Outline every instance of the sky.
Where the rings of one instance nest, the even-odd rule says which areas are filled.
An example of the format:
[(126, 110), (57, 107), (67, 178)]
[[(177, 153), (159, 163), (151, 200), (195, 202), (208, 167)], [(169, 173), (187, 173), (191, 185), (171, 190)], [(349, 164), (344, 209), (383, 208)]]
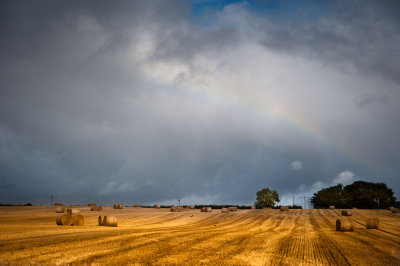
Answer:
[(0, 203), (50, 204), (50, 195), (67, 204), (85, 204), (92, 201), (101, 204), (176, 204), (179, 197), (182, 204), (253, 204), (258, 190), (267, 187), (278, 191), (282, 204), (302, 204), (305, 196), (308, 206), (310, 197), (321, 188), (339, 184), (347, 185), (357, 180), (386, 183), (400, 199), (400, 18), (400, 5), (398, 1), (349, 0), (345, 1), (214, 1), (210, 0), (176, 1), (62, 1), (14, 1), (2, 0), (0, 4), (0, 144)]

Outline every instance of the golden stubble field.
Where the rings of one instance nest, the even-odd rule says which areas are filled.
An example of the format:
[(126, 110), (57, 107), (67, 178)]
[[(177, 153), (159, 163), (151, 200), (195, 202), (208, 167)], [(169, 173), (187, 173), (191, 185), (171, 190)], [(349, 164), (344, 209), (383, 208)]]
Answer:
[[(152, 209), (136, 208), (114, 209), (107, 207), (101, 212), (91, 212), (89, 207), (77, 207), (85, 218), (85, 226), (57, 226), (55, 221), (57, 216), (54, 207), (0, 207), (0, 264), (18, 265), (23, 264), (168, 264), (195, 265), (201, 264), (248, 265), (305, 265), (309, 264), (316, 265), (336, 264), (341, 265), (400, 265), (400, 216), (384, 210), (356, 210), (352, 217), (355, 227), (354, 232), (335, 232), (335, 221), (339, 216), (341, 210), (291, 210), (284, 212), (277, 210), (241, 210), (237, 212), (223, 213), (219, 210), (215, 210), (211, 213), (202, 213), (198, 210), (188, 210), (178, 213), (172, 213), (167, 209)], [(97, 226), (99, 214), (118, 216), (118, 227)], [(380, 221), (380, 230), (364, 228), (366, 217), (378, 217)]]

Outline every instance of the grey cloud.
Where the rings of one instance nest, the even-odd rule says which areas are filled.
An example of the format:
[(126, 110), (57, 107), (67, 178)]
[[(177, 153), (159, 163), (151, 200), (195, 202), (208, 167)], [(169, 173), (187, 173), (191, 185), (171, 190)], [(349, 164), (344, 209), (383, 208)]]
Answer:
[(312, 19), (306, 12), (308, 7), (306, 3), (304, 8), (298, 8), (291, 19), (278, 21), (270, 20), (267, 13), (264, 23), (257, 27), (257, 31), (261, 30), (264, 34), (260, 36), (260, 41), (266, 48), (303, 55), (319, 60), (324, 57), (327, 64), (337, 64), (339, 68), (346, 68), (351, 65), (370, 75), (378, 75), (389, 78), (399, 84), (400, 58), (398, 51), (400, 44), (400, 24), (398, 15), (400, 8), (398, 1), (385, 1), (385, 3), (374, 1), (336, 1), (328, 4), (328, 8), (322, 3), (317, 3), (316, 6), (322, 6)]
[(388, 102), (389, 101), (389, 97), (388, 94), (379, 95), (373, 94), (365, 94), (367, 95), (363, 95), (355, 100), (356, 104), (360, 107), (363, 107), (373, 103), (382, 103), (384, 104)]

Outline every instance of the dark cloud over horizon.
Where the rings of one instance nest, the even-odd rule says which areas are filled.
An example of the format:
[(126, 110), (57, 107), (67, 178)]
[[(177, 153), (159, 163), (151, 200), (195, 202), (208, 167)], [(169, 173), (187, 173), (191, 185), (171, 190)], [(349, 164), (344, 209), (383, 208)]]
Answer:
[[(285, 200), (292, 194), (308, 196), (322, 185), (330, 185), (340, 180), (363, 180), (387, 183), (400, 198), (399, 170), (400, 96), (398, 73), (400, 69), (400, 22), (396, 12), (400, 6), (393, 0), (384, 5), (374, 1), (338, 1), (327, 6), (315, 3), (296, 5), (291, 1), (280, 2), (276, 7), (255, 12), (253, 2), (234, 2), (192, 17), (193, 3), (182, 1), (122, 1), (117, 4), (107, 1), (1, 1), (0, 13), (0, 58), (0, 202), (47, 203), (50, 195), (69, 203), (85, 203), (93, 200), (107, 205), (117, 201), (148, 204), (159, 202), (174, 202), (180, 196), (186, 202), (223, 203), (227, 202), (249, 204), (255, 200), (255, 192), (265, 186), (278, 190)], [(213, 22), (204, 24), (204, 18)]]

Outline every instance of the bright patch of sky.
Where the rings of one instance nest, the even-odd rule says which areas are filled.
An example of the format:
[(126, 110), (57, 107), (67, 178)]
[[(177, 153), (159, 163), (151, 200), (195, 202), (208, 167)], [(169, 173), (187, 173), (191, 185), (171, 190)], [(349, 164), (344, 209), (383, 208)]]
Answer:
[[(283, 1), (275, 0), (266, 1), (256, 0), (243, 1), (241, 0), (224, 0), (220, 1), (216, 0), (191, 0), (191, 17), (200, 24), (204, 26), (212, 26), (216, 20), (213, 16), (216, 12), (222, 12), (224, 8), (230, 5), (240, 5), (251, 13), (267, 17), (272, 20), (285, 23), (289, 21), (300, 19), (314, 20), (329, 12), (330, 5), (330, 1), (316, 1), (294, 0)], [(302, 10), (306, 1), (307, 3), (307, 7), (306, 11)]]

